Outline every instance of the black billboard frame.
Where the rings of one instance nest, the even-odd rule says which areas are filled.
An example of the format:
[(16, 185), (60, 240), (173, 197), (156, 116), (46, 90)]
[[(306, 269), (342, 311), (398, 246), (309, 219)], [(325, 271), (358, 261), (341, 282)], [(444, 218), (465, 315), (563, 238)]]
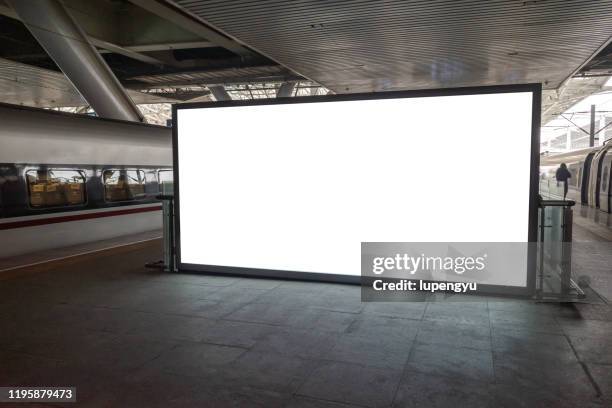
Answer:
[(183, 263), (181, 259), (180, 208), (180, 187), (178, 149), (178, 111), (192, 109), (307, 103), (327, 103), (331, 102), (407, 98), (478, 95), (489, 94), (531, 92), (532, 96), (530, 185), (529, 202), (528, 231), (527, 284), (523, 287), (496, 285), (479, 285), (479, 293), (508, 295), (525, 297), (534, 296), (536, 288), (537, 252), (534, 248), (538, 238), (540, 139), (541, 104), (542, 85), (538, 83), (522, 84), (468, 87), (365, 93), (276, 98), (264, 99), (172, 104), (172, 136), (174, 191), (174, 208), (175, 248), (176, 264), (179, 272), (213, 274), (217, 275), (266, 278), (356, 284), (362, 284), (361, 275), (342, 275), (336, 274), (226, 266)]

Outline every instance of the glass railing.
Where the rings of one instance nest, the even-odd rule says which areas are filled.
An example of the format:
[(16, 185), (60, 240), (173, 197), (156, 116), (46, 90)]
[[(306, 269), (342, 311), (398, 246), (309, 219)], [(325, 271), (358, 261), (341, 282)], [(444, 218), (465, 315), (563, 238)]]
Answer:
[(538, 299), (559, 300), (569, 300), (584, 297), (584, 293), (572, 278), (572, 230), (574, 201), (564, 200), (541, 200), (539, 205), (538, 228), (538, 241), (537, 246), (538, 266), (536, 284), (536, 295)]
[(156, 197), (163, 202), (162, 212), (163, 216), (163, 270), (172, 272), (176, 271), (175, 237), (174, 216), (174, 196), (172, 195), (161, 194)]

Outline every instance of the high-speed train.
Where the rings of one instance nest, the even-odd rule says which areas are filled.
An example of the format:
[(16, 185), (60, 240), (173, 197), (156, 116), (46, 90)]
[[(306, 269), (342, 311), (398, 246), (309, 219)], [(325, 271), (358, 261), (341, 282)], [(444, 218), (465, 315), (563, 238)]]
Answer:
[(540, 192), (544, 198), (558, 199), (563, 197), (563, 184), (556, 181), (555, 173), (561, 163), (565, 163), (572, 176), (568, 182), (568, 193), (567, 198), (581, 204), (597, 208), (608, 213), (612, 213), (612, 179), (611, 175), (612, 161), (612, 142), (609, 141), (600, 147), (583, 149), (571, 152), (541, 157), (540, 168)]
[(161, 203), (155, 198), (158, 194), (172, 191), (172, 166), (171, 128), (127, 122), (0, 104), (0, 258), (38, 251), (97, 241), (162, 228)]

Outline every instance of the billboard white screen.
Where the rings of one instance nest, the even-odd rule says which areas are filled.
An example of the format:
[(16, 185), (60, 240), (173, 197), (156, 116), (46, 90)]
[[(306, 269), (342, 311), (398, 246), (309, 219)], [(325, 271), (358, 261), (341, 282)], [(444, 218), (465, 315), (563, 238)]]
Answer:
[(360, 242), (528, 242), (529, 223), (533, 91), (478, 94), (255, 105), (190, 107), (176, 111), (176, 156), (178, 160), (181, 264), (221, 266), (342, 275), (360, 275)]

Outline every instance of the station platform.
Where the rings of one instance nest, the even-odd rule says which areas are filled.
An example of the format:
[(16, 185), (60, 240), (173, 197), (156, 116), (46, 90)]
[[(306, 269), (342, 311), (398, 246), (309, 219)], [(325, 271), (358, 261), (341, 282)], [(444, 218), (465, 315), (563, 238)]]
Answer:
[(58, 248), (24, 254), (10, 257), (0, 258), (0, 273), (6, 273), (9, 271), (52, 261), (59, 260), (126, 245), (156, 239), (162, 238), (163, 231), (159, 229), (134, 234), (125, 235), (120, 237)]
[(144, 268), (144, 263), (161, 258), (162, 240), (152, 240), (38, 264), (0, 274), (0, 384), (7, 386), (76, 386), (78, 407), (138, 406), (155, 407), (193, 406), (214, 407), (429, 407), (433, 406), (506, 407), (526, 406), (601, 407), (612, 405), (612, 308), (607, 304), (557, 304), (479, 297), (431, 298), (421, 302), (361, 303), (359, 286), (190, 274), (171, 274)]
[(598, 296), (604, 302), (608, 303), (612, 302), (612, 216), (602, 211), (578, 204), (574, 207), (572, 231), (573, 235), (572, 252), (572, 273), (576, 281), (587, 282), (590, 289), (588, 293), (590, 302), (597, 302)]
[(574, 241), (591, 241), (612, 242), (612, 214), (606, 213), (597, 209), (577, 204), (574, 208), (573, 214), (574, 226)]

